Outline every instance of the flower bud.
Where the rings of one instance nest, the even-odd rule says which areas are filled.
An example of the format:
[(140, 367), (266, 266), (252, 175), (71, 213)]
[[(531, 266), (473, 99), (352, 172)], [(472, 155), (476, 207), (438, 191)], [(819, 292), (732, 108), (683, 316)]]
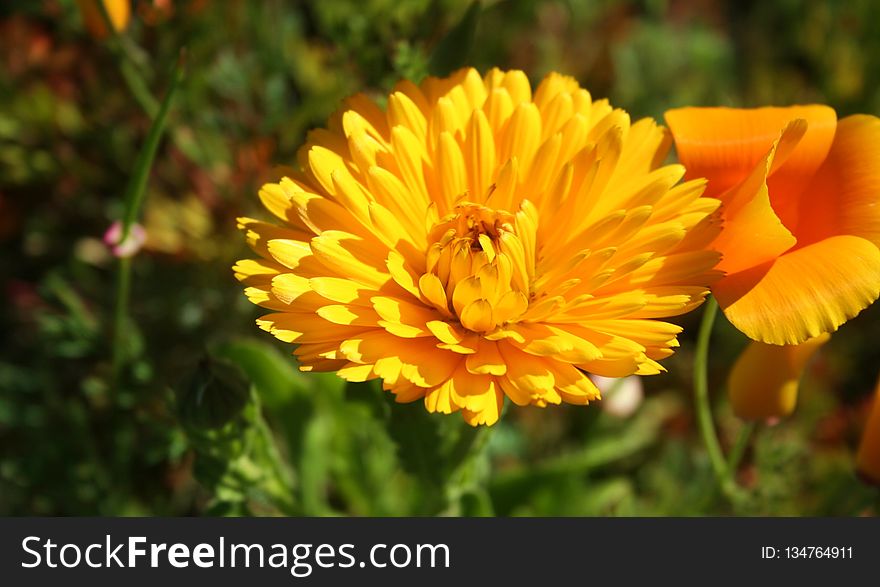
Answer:
[(249, 397), (249, 384), (239, 369), (234, 364), (205, 357), (178, 389), (177, 398), (179, 416), (184, 425), (199, 428), (219, 428), (235, 418), (247, 404)]
[(99, 39), (105, 38), (108, 33), (98, 1), (102, 1), (113, 26), (118, 33), (127, 28), (130, 18), (130, 0), (78, 0), (77, 1), (85, 26), (93, 37)]
[(146, 239), (146, 231), (140, 224), (134, 224), (131, 226), (127, 236), (123, 240), (122, 235), (122, 222), (116, 221), (106, 231), (103, 238), (104, 242), (109, 248), (114, 256), (118, 258), (126, 258), (134, 256), (142, 247)]

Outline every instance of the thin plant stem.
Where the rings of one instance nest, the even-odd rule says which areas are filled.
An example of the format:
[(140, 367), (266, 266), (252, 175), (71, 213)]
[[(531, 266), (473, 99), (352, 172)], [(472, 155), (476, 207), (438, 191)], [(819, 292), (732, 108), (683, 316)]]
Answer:
[(159, 106), (157, 102), (150, 92), (146, 83), (133, 65), (127, 60), (117, 58), (119, 64), (120, 72), (128, 88), (135, 100), (148, 116), (152, 119), (156, 117)]
[(112, 392), (116, 395), (122, 367), (125, 357), (123, 351), (127, 329), (128, 309), (131, 285), (131, 257), (120, 258), (117, 268), (114, 312), (112, 356)]
[(751, 437), (756, 427), (755, 422), (746, 422), (740, 428), (737, 439), (731, 451), (728, 456), (728, 477), (733, 479), (747, 448)]
[(122, 220), (121, 241), (126, 238), (139, 213), (146, 190), (146, 185), (155, 155), (166, 124), (168, 113), (175, 94), (184, 74), (184, 51), (182, 50), (174, 69), (169, 87), (149, 131), (148, 135), (135, 163), (135, 171), (130, 180), (124, 196), (124, 214)]
[(116, 61), (123, 79), (132, 95), (140, 106), (151, 119), (155, 119), (159, 110), (159, 104), (150, 91), (148, 85), (137, 66), (136, 60), (114, 26), (104, 3), (100, 1), (97, 4), (106, 28), (109, 34), (108, 46), (112, 55)]
[[(156, 116), (153, 121), (145, 142), (139, 153), (134, 166), (134, 172), (128, 182), (124, 197), (124, 207), (119, 242), (123, 242), (129, 235), (131, 228), (138, 216), (144, 199), (147, 183), (158, 146), (162, 136), (170, 107), (184, 74), (184, 54), (182, 50), (172, 74), (170, 84)], [(112, 363), (112, 385), (113, 393), (118, 395), (118, 387), (123, 364), (126, 357), (122, 354), (127, 331), (128, 313), (131, 284), (131, 258), (120, 258), (116, 284), (113, 332)]]
[(728, 468), (717, 435), (713, 419), (709, 397), (708, 382), (708, 356), (711, 333), (718, 309), (718, 305), (715, 299), (710, 296), (706, 303), (698, 334), (694, 366), (694, 388), (695, 404), (698, 426), (706, 448), (714, 474), (722, 487), (726, 485)]

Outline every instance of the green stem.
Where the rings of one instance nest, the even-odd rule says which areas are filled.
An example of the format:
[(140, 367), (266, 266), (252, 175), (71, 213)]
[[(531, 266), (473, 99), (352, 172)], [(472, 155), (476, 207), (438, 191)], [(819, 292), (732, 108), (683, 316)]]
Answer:
[(156, 117), (159, 107), (158, 103), (149, 90), (146, 82), (129, 60), (117, 57), (117, 59), (121, 74), (128, 88), (132, 95), (147, 115), (152, 119)]
[(120, 70), (122, 76), (131, 93), (140, 106), (151, 119), (155, 119), (160, 106), (153, 96), (144, 78), (138, 68), (136, 61), (119, 33), (113, 25), (106, 7), (100, 0), (97, 4), (106, 28), (109, 33), (108, 46)]
[(455, 464), (446, 481), (445, 494), (446, 494), (447, 510), (460, 508), (463, 497), (470, 493), (480, 496), (482, 510), (492, 510), (491, 499), (488, 494), (487, 464), (484, 460), (490, 437), (493, 431), (492, 427), (486, 426), (479, 426), (473, 429), (466, 429), (459, 441), (457, 450), (453, 451), (452, 460)]
[[(175, 67), (170, 84), (157, 114), (153, 121), (144, 145), (141, 149), (135, 162), (134, 171), (126, 187), (124, 198), (124, 207), (119, 242), (122, 243), (129, 235), (132, 226), (137, 218), (145, 196), (147, 182), (164, 129), (171, 103), (184, 74), (184, 52), (182, 51)], [(119, 381), (125, 357), (123, 351), (125, 341), (131, 284), (131, 258), (120, 258), (116, 286), (113, 332), (112, 365), (112, 388), (115, 395), (118, 391)]]
[(716, 478), (722, 487), (726, 484), (728, 467), (725, 461), (715, 428), (709, 399), (708, 384), (708, 359), (709, 343), (712, 329), (718, 310), (718, 305), (714, 298), (710, 297), (706, 303), (698, 335), (694, 367), (694, 389), (696, 414), (699, 428)]
[(131, 283), (131, 257), (126, 257), (119, 260), (117, 275), (114, 314), (112, 356), (112, 384), (111, 388), (114, 404), (118, 396), (119, 382), (122, 368), (125, 358), (123, 350), (125, 345), (126, 331)]
[(289, 468), (286, 464), (279, 451), (273, 434), (262, 414), (261, 404), (258, 393), (252, 389), (251, 396), (255, 404), (255, 425), (263, 443), (263, 455), (268, 462), (272, 478), (266, 488), (269, 494), (276, 500), (276, 504), (282, 512), (288, 515), (296, 515), (296, 509), (293, 497), (294, 481)]
[(174, 70), (169, 87), (149, 131), (148, 135), (135, 163), (135, 171), (128, 184), (124, 198), (124, 213), (122, 221), (121, 243), (128, 235), (131, 227), (139, 213), (146, 190), (146, 185), (156, 152), (165, 127), (168, 113), (175, 94), (184, 74), (184, 51), (182, 50)]
[(754, 422), (747, 422), (742, 425), (739, 431), (737, 439), (728, 457), (728, 469), (727, 473), (729, 478), (733, 478), (737, 470), (748, 445), (751, 436), (756, 426)]

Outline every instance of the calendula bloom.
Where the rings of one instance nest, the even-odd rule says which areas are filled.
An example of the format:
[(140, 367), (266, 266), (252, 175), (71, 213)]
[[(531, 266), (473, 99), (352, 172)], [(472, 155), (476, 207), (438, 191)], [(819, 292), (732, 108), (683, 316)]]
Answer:
[(877, 388), (874, 396), (857, 456), (857, 471), (868, 481), (880, 486), (880, 381), (878, 381)]
[(777, 108), (739, 109), (721, 108), (686, 108), (669, 111), (665, 116), (675, 140), (678, 155), (691, 177), (705, 177), (709, 181), (706, 193), (723, 201), (722, 214), (725, 228), (714, 244), (724, 255), (718, 267), (727, 274), (711, 288), (728, 319), (751, 339), (771, 344), (797, 344), (834, 330), (876, 300), (880, 291), (880, 122), (875, 116), (853, 115), (838, 122), (834, 110), (824, 105)]
[(708, 178), (707, 193), (721, 199), (724, 229), (714, 245), (724, 256), (719, 266), (727, 275), (711, 287), (728, 319), (754, 341), (739, 359), (730, 376), (728, 388), (734, 413), (749, 420), (787, 416), (795, 406), (798, 382), (805, 363), (838, 327), (872, 303), (880, 292), (880, 119), (860, 114), (838, 121), (833, 108), (816, 105), (783, 108), (734, 109), (726, 108), (687, 108), (669, 111), (665, 116), (675, 139), (677, 152), (689, 175)]
[(393, 90), (384, 109), (362, 94), (351, 98), (325, 128), (313, 131), (298, 156), (299, 169), (260, 190), (261, 201), (278, 219), (273, 224), (242, 217), (239, 223), (258, 258), (239, 262), (234, 269), (251, 301), (271, 311), (257, 323), (280, 339), (298, 345), (294, 351), (304, 371), (335, 371), (349, 382), (379, 378), (400, 403), (421, 400), (430, 412), (460, 412), (469, 424), (493, 424), (499, 417), (505, 396), (517, 405), (586, 404), (600, 395), (586, 372), (611, 377), (661, 372), (660, 360), (672, 354), (680, 327), (658, 319), (685, 313), (702, 303), (719, 256), (707, 247), (719, 230), (713, 215), (719, 201), (702, 197), (704, 181), (679, 182), (685, 171), (680, 165), (660, 166), (671, 143), (663, 129), (647, 118), (631, 124), (628, 114), (592, 97), (571, 78), (550, 73), (533, 92), (524, 72), (491, 70), (485, 77), (468, 68), (446, 78), (428, 78), (419, 86), (403, 80)]

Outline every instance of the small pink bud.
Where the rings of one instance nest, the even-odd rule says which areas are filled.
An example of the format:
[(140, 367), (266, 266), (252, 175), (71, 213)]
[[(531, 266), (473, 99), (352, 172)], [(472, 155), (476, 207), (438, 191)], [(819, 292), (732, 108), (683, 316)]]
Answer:
[(103, 238), (104, 242), (111, 251), (114, 256), (118, 258), (126, 258), (131, 257), (137, 253), (142, 247), (146, 239), (146, 231), (142, 226), (136, 223), (131, 226), (128, 234), (124, 241), (121, 241), (122, 233), (122, 223), (116, 220), (106, 231)]

